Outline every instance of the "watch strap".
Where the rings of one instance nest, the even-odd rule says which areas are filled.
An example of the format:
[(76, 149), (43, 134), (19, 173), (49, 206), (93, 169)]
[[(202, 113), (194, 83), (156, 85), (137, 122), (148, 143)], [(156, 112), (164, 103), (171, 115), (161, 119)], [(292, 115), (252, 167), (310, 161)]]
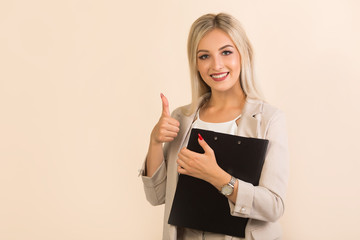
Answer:
[(237, 179), (233, 176), (231, 176), (231, 179), (229, 183), (227, 184), (234, 188), (236, 180)]

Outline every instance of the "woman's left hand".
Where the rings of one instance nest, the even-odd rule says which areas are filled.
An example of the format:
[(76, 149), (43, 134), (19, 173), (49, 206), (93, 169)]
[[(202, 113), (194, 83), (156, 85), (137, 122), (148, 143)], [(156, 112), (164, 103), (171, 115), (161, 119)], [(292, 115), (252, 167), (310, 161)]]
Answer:
[(181, 174), (192, 176), (206, 181), (214, 185), (218, 177), (224, 174), (226, 172), (220, 168), (217, 163), (213, 149), (199, 136), (198, 141), (201, 147), (204, 149), (205, 153), (202, 154), (194, 152), (184, 147), (179, 153), (177, 161), (178, 165), (177, 171)]

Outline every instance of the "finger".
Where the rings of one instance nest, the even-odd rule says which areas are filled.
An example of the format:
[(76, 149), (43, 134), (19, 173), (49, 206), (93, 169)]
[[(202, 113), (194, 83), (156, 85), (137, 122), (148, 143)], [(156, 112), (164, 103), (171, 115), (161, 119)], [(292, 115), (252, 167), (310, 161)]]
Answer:
[(164, 137), (164, 138), (160, 141), (165, 143), (166, 142), (171, 142), (175, 139), (171, 137)]
[(206, 153), (214, 152), (213, 151), (211, 147), (210, 147), (202, 137), (200, 133), (198, 134), (199, 138), (198, 136), (198, 141), (200, 145), (203, 149), (205, 152)]
[(177, 137), (178, 133), (177, 135), (177, 132), (165, 130), (162, 130), (160, 133), (162, 136), (167, 137), (173, 138)]
[(177, 136), (165, 135), (162, 134), (160, 135), (155, 139), (159, 142), (163, 142), (161, 143), (165, 142), (169, 142), (173, 141), (176, 137)]
[(161, 127), (170, 131), (178, 132), (179, 130), (179, 126), (175, 123), (177, 123), (177, 120), (173, 121), (169, 118), (170, 119), (162, 119), (162, 121), (160, 123), (160, 127)]
[(165, 130), (161, 130), (157, 133), (156, 138), (159, 142), (168, 142), (172, 141), (176, 138), (178, 134), (176, 132), (172, 132)]
[(168, 132), (178, 133), (179, 132), (179, 128), (175, 126), (169, 124), (165, 122), (160, 124), (159, 124), (158, 128), (160, 132), (160, 134), (164, 134)]
[(162, 100), (162, 115), (165, 116), (170, 116), (169, 105), (167, 98), (161, 93), (160, 95)]
[(189, 167), (182, 159), (178, 158), (177, 161), (178, 166), (182, 167), (180, 168), (188, 169)]
[(154, 131), (154, 135), (159, 142), (170, 142), (172, 141), (178, 136), (179, 128), (172, 126), (166, 123), (164, 123), (157, 127)]
[(163, 128), (165, 129), (165, 130), (169, 132), (176, 133), (176, 135), (179, 131), (179, 128), (175, 126), (169, 125)]
[(180, 125), (179, 121), (174, 118), (170, 117), (167, 119), (167, 120), (169, 124), (173, 125), (174, 126), (179, 127)]
[(186, 148), (185, 148), (183, 149), (179, 152), (178, 157), (181, 161), (187, 164), (191, 161), (192, 157), (191, 159), (191, 153), (190, 155)]
[(177, 167), (177, 172), (181, 174), (189, 175), (188, 171), (180, 166)]

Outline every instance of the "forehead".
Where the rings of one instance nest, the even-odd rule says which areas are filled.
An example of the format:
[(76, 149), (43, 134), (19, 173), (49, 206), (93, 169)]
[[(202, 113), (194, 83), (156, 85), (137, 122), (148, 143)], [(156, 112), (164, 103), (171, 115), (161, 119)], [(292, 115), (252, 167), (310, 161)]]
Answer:
[(217, 50), (221, 47), (227, 45), (231, 45), (235, 47), (235, 45), (230, 36), (222, 30), (217, 28), (215, 28), (204, 35), (202, 39), (200, 41), (198, 45), (198, 50), (204, 49), (205, 50), (213, 50), (211, 49)]

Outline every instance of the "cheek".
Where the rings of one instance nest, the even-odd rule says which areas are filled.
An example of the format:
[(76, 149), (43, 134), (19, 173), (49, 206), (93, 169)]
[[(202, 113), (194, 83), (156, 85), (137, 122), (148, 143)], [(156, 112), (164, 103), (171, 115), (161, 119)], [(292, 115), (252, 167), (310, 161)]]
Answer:
[(208, 72), (207, 68), (208, 69), (205, 65), (206, 64), (201, 63), (203, 64), (197, 64), (197, 69), (201, 78), (205, 83), (206, 84), (208, 85)]
[(230, 59), (229, 59), (233, 65), (238, 65), (239, 67), (240, 63), (240, 59), (239, 55), (234, 54)]
[(232, 68), (232, 70), (237, 72), (241, 70), (241, 64), (239, 59), (237, 58), (231, 58), (233, 59), (229, 59), (228, 66)]
[(206, 64), (202, 62), (203, 63), (198, 63), (197, 65), (197, 69), (200, 73), (202, 75), (206, 74), (207, 70)]

